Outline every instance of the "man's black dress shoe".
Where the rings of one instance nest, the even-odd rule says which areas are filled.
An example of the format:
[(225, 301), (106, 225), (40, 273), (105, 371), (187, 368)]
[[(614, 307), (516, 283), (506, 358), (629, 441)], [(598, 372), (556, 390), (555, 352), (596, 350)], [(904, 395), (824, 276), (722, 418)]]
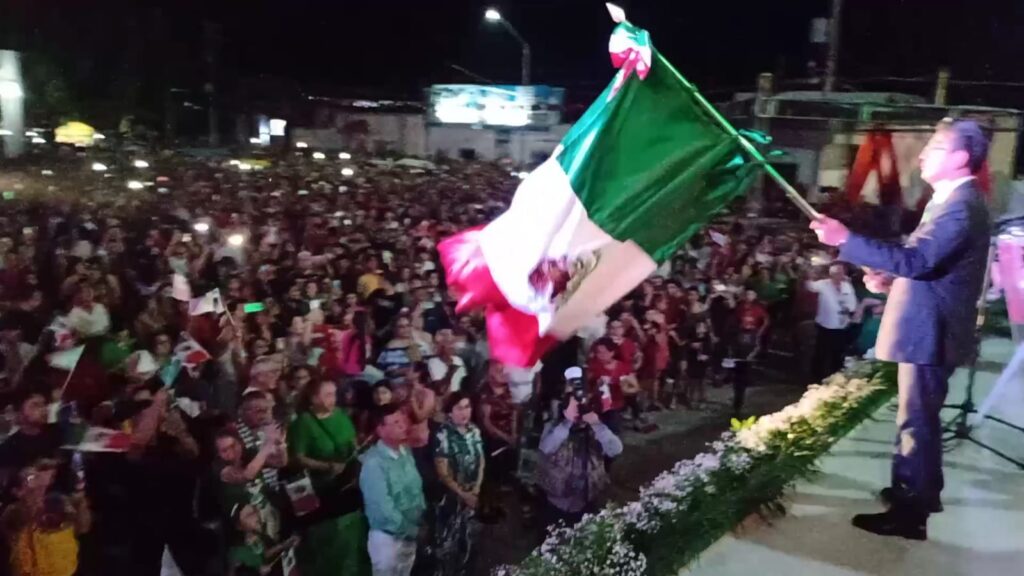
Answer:
[(852, 524), (856, 527), (871, 533), (883, 536), (897, 536), (912, 540), (923, 541), (927, 539), (926, 521), (900, 512), (892, 509), (884, 513), (876, 514), (861, 514), (853, 517)]

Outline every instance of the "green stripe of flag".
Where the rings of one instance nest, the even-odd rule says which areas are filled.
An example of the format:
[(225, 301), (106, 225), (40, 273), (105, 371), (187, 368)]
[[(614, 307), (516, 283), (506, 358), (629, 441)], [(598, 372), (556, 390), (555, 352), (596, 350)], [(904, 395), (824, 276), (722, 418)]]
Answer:
[[(702, 228), (718, 212), (748, 188), (756, 174), (757, 164), (745, 161), (740, 144), (697, 99), (695, 88), (672, 68), (665, 58), (654, 50), (652, 67), (646, 78), (629, 77), (613, 97), (614, 80), (564, 138), (558, 160), (593, 222), (618, 241), (633, 240), (658, 263), (670, 258), (683, 243)], [(649, 42), (649, 35), (627, 23), (619, 25), (642, 42)]]

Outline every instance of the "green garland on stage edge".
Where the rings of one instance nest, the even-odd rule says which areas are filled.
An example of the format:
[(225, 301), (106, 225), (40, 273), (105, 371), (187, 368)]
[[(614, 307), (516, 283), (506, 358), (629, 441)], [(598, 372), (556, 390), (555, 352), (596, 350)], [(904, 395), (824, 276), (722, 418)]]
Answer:
[(733, 421), (733, 429), (695, 458), (679, 462), (642, 489), (637, 500), (624, 505), (611, 506), (571, 527), (559, 526), (552, 530), (543, 544), (519, 565), (501, 567), (495, 571), (498, 576), (547, 576), (554, 574), (581, 576), (671, 576), (698, 557), (705, 549), (753, 513), (784, 513), (782, 497), (796, 481), (816, 474), (816, 460), (838, 441), (895, 395), (896, 365), (863, 361), (809, 389), (799, 401), (774, 414), (743, 422)]

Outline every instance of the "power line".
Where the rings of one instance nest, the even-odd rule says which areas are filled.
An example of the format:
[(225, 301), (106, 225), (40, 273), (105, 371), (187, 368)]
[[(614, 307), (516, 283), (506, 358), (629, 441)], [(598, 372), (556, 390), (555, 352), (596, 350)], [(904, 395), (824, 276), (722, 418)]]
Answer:
[[(916, 83), (927, 83), (932, 84), (936, 81), (934, 77), (906, 77), (885, 76), (856, 79), (847, 79), (852, 82), (893, 82)], [(950, 79), (949, 83), (954, 85), (975, 86), (1012, 87), (1019, 88), (1024, 87), (1024, 82), (1017, 81), (977, 80), (960, 80)]]

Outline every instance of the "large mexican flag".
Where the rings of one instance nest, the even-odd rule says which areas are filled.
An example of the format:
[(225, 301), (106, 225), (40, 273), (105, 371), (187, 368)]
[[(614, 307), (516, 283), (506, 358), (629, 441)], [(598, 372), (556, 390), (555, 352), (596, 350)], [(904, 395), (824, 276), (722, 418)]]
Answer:
[(492, 357), (507, 364), (530, 366), (559, 339), (566, 339), (639, 284), (728, 203), (746, 190), (757, 169), (745, 156), (738, 136), (703, 100), (695, 88), (653, 48), (649, 33), (625, 21), (624, 15), (611, 9), (618, 22), (608, 46), (619, 73), (567, 134), (551, 157), (522, 181), (508, 210), (485, 227), (465, 231), (439, 244), (450, 289), (459, 296), (458, 311), (486, 306), (488, 337)]

